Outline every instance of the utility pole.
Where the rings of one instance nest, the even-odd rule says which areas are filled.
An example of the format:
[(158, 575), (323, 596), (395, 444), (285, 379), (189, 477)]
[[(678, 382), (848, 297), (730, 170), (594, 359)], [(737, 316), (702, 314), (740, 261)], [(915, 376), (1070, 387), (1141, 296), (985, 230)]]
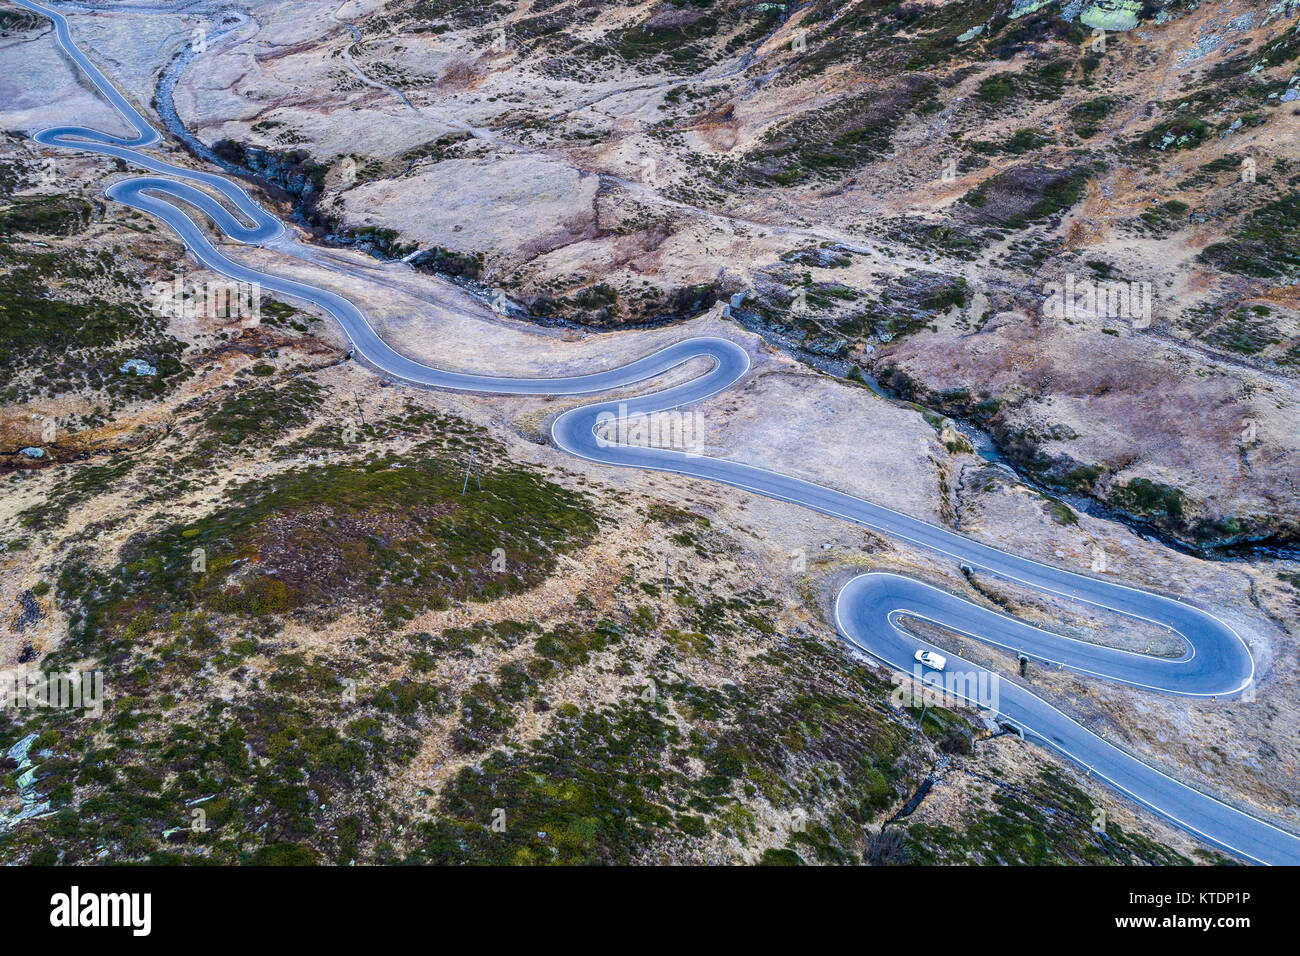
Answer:
[(922, 725), (928, 709), (928, 704), (923, 704), (922, 712), (911, 737), (909, 740), (914, 739), (917, 732), (921, 730)]
[(470, 457), (462, 490), (462, 497), (466, 492), (471, 470), (473, 471), (476, 481), (478, 489), (481, 493), (481, 477), (476, 462), (476, 452), (472, 451)]

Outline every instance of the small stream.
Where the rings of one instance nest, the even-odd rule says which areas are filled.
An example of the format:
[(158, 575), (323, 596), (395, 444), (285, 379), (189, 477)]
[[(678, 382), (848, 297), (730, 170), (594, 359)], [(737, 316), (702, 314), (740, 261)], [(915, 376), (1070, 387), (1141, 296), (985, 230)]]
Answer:
[[(232, 174), (243, 176), (250, 175), (250, 171), (233, 165), (223, 160), (188, 130), (180, 119), (174, 103), (174, 92), (181, 76), (197, 54), (191, 43), (186, 43), (161, 73), (155, 92), (154, 107), (165, 128), (192, 151), (197, 156)], [(252, 19), (245, 11), (230, 7), (220, 9), (215, 15), (221, 24), (219, 30), (207, 38), (207, 45), (214, 44)]]
[[(1129, 516), (1109, 509), (1097, 500), (1041, 484), (1019, 471), (1003, 454), (991, 434), (970, 420), (943, 415), (971, 444), (978, 457), (1011, 473), (1020, 483), (1064, 502), (1079, 513), (1124, 524), (1144, 539), (1205, 560), (1249, 561), (1258, 559), (1281, 560), (1300, 560), (1300, 545), (1244, 544), (1203, 550), (1182, 542)], [(856, 368), (861, 383), (882, 399), (894, 402), (905, 401), (851, 361), (810, 351), (802, 339), (765, 323), (756, 311), (737, 307), (731, 314), (736, 323), (793, 357), (802, 364), (844, 380)], [(164, 69), (157, 85), (154, 106), (165, 128), (196, 155), (231, 174), (265, 182), (255, 171), (225, 161), (189, 131), (181, 120), (174, 104), (174, 91), (182, 75), (197, 54), (187, 43)], [(216, 12), (221, 28), (207, 39), (210, 46), (253, 19), (242, 10), (227, 6)], [(589, 333), (598, 329), (558, 317), (541, 318), (520, 309), (510, 309), (512, 316), (543, 326), (569, 328)], [(478, 283), (444, 277), (486, 302), (492, 291)], [(292, 203), (294, 220), (313, 234), (320, 234), (305, 218), (302, 202), (295, 196)], [(323, 239), (329, 245), (356, 247), (360, 244), (333, 235)], [(386, 261), (393, 261), (371, 247), (371, 254)], [(668, 323), (641, 323), (646, 327)], [(630, 324), (619, 330), (638, 327)]]
[[(1199, 548), (1178, 539), (1138, 519), (1108, 507), (1096, 499), (1043, 484), (1020, 471), (1002, 452), (992, 434), (969, 419), (950, 416), (930, 409), (931, 413), (944, 418), (970, 442), (975, 453), (983, 460), (1008, 472), (1020, 483), (1042, 494), (1056, 498), (1080, 513), (1096, 518), (1122, 524), (1143, 539), (1189, 556), (1211, 561), (1300, 560), (1300, 545), (1248, 543), (1209, 548)], [(918, 404), (904, 399), (850, 361), (822, 355), (808, 350), (799, 338), (768, 325), (753, 310), (735, 310), (732, 315), (741, 326), (781, 349), (803, 364), (840, 378), (847, 378), (855, 367), (860, 381), (876, 395), (886, 400), (914, 407)]]

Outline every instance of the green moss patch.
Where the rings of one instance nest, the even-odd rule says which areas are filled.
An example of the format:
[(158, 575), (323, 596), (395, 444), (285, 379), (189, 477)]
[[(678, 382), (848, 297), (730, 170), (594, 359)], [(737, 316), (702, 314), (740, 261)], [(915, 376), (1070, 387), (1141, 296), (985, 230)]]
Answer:
[(1181, 519), (1183, 515), (1183, 494), (1179, 489), (1144, 478), (1136, 478), (1126, 484), (1113, 487), (1108, 496), (1110, 503), (1137, 516), (1155, 519)]
[(1264, 278), (1300, 278), (1300, 191), (1292, 191), (1255, 209), (1248, 215), (1229, 241), (1210, 245), (1200, 255), (1200, 260), (1233, 273)]
[(203, 609), (253, 618), (301, 610), (327, 611), (352, 601), (398, 623), (423, 610), (466, 599), (489, 600), (534, 586), (553, 570), (557, 555), (587, 542), (598, 525), (588, 500), (522, 469), (502, 468), (483, 473), (483, 489), (461, 495), (464, 468), (443, 460), (406, 461), (387, 455), (363, 465), (337, 465), (298, 471), (239, 487), (235, 503), (191, 524), (172, 524), (156, 534), (134, 538), (123, 549), (117, 565), (104, 573), (73, 563), (62, 574), (59, 593), (74, 609), (74, 631), (90, 642), (120, 640), (140, 618), (155, 624), (172, 611)]
[[(145, 304), (138, 283), (121, 272), (112, 252), (52, 251), (28, 252), (0, 245), (0, 356), (0, 403), (22, 403), (43, 395), (52, 396), (75, 390), (85, 393), (99, 392), (111, 408), (133, 399), (160, 397), (190, 374), (180, 360), (184, 345), (166, 333), (166, 321)], [(121, 370), (129, 358), (140, 358), (157, 370), (155, 375), (137, 375)]]
[(934, 92), (935, 82), (922, 77), (910, 76), (895, 80), (869, 93), (850, 97), (823, 109), (807, 112), (768, 131), (760, 143), (746, 155), (747, 179), (762, 185), (789, 186), (824, 178), (834, 178), (889, 155), (892, 138), (905, 114), (919, 107)]
[(1188, 865), (1190, 860), (1142, 836), (1127, 832), (1104, 817), (1104, 810), (1054, 768), (1041, 769), (1036, 780), (1024, 786), (1000, 785), (992, 796), (993, 809), (979, 812), (961, 828), (916, 822), (906, 827), (906, 847), (911, 861), (922, 864), (1075, 865), (1122, 864)]
[(981, 225), (1017, 229), (1058, 214), (1074, 206), (1079, 201), (1084, 183), (1094, 173), (1090, 165), (1082, 164), (1066, 170), (1036, 165), (1016, 166), (995, 175), (966, 194), (961, 202), (968, 208), (964, 218)]
[(45, 236), (68, 236), (80, 234), (87, 229), (96, 211), (95, 207), (87, 200), (65, 195), (54, 195), (26, 198), (16, 198), (10, 206), (0, 209), (0, 237), (10, 233), (21, 233)]

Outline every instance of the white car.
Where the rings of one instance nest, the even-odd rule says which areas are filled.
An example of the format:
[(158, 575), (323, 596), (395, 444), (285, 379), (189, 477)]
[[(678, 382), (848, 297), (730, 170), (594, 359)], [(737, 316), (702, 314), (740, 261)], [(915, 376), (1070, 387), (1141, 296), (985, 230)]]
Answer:
[(928, 650), (917, 650), (914, 656), (916, 660), (924, 666), (937, 671), (942, 671), (946, 664), (946, 659), (944, 656)]

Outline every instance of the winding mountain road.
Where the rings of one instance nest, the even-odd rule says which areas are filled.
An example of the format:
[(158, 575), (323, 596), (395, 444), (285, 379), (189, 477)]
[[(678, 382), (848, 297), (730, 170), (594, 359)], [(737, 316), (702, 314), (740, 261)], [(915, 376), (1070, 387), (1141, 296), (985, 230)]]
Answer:
[[(401, 355), (382, 340), (355, 304), (333, 292), (240, 265), (213, 246), (186, 207), (207, 216), (227, 239), (269, 245), (290, 256), (295, 252), (282, 223), (253, 200), (241, 186), (221, 176), (170, 165), (142, 151), (160, 141), (160, 134), (74, 45), (65, 16), (29, 0), (14, 2), (53, 21), (59, 45), (113, 106), (133, 132), (125, 138), (72, 125), (41, 130), (33, 138), (43, 145), (115, 156), (152, 174), (115, 181), (106, 191), (108, 197), (166, 222), (200, 263), (218, 273), (320, 307), (339, 323), (359, 359), (392, 378), (421, 386), (485, 393), (579, 395), (602, 392), (645, 381), (695, 359), (708, 358), (711, 368), (684, 384), (632, 398), (581, 405), (556, 416), (551, 431), (556, 445), (572, 455), (605, 465), (664, 471), (709, 480), (798, 505), (893, 536), (986, 574), (1169, 628), (1188, 648), (1180, 658), (1157, 658), (1073, 640), (972, 603), (928, 584), (889, 573), (862, 573), (843, 586), (835, 602), (836, 627), (847, 641), (893, 668), (912, 674), (916, 649), (939, 650), (899, 627), (901, 617), (925, 619), (986, 643), (1083, 674), (1166, 693), (1200, 697), (1237, 695), (1251, 685), (1255, 668), (1247, 645), (1230, 626), (1208, 613), (1176, 599), (1053, 567), (986, 546), (963, 536), (826, 487), (739, 462), (607, 441), (596, 430), (608, 416), (649, 414), (696, 403), (729, 388), (749, 372), (749, 354), (736, 343), (717, 337), (692, 337), (626, 365), (582, 375), (547, 379), (483, 376), (429, 367)], [(1171, 821), (1244, 858), (1261, 863), (1300, 864), (1300, 838), (1181, 783), (1103, 740), (1027, 689), (968, 662), (953, 660), (946, 674), (960, 680), (945, 689), (993, 711), (1028, 738), (1053, 748)], [(961, 688), (997, 687), (995, 700)], [(927, 670), (922, 680), (941, 685), (941, 675)]]

